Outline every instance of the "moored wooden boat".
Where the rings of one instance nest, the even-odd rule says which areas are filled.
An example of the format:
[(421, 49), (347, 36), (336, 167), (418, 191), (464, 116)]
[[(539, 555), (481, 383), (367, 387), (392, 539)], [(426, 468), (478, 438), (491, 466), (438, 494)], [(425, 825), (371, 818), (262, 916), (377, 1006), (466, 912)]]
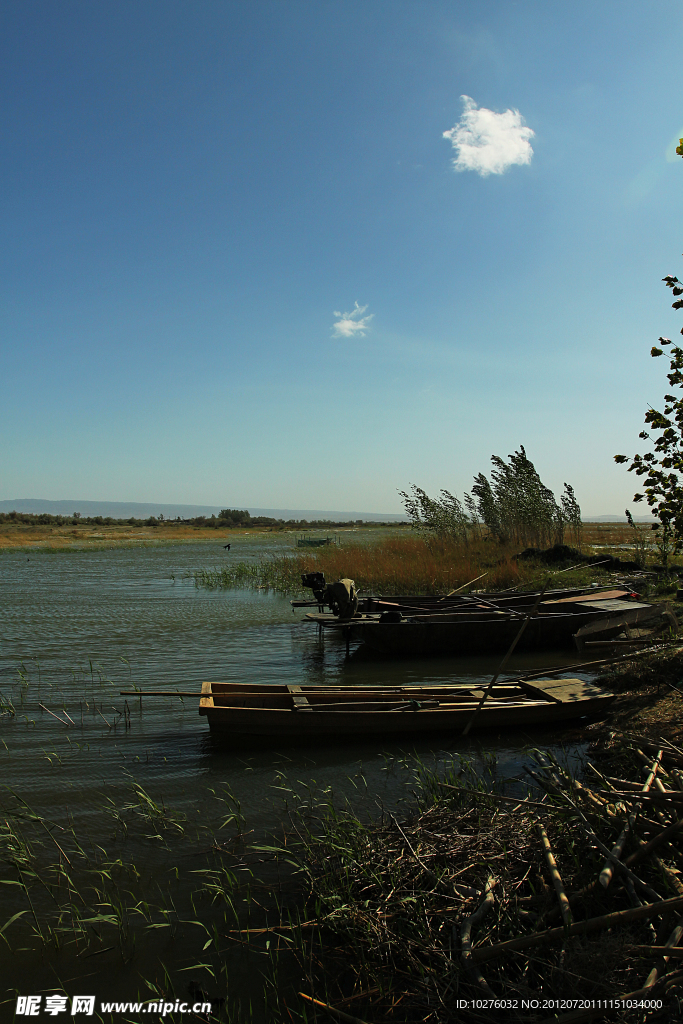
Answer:
[[(477, 611), (427, 615), (416, 614), (396, 622), (367, 618), (350, 622), (351, 635), (362, 640), (372, 649), (390, 656), (424, 656), (461, 655), (506, 652), (517, 635), (524, 618), (517, 610), (475, 610)], [(613, 600), (600, 602), (544, 604), (537, 614), (529, 619), (517, 646), (518, 651), (539, 649), (568, 648), (574, 645), (574, 635), (582, 628), (609, 615), (619, 615), (621, 621), (632, 625), (653, 620), (653, 606), (634, 602)]]
[[(476, 606), (478, 600), (493, 603), (502, 608), (519, 608), (533, 605), (539, 596), (539, 592), (517, 592), (505, 591), (497, 592), (471, 591), (473, 592), (440, 596), (430, 595), (393, 595), (384, 597), (375, 595), (359, 595), (359, 614), (378, 614), (387, 610), (435, 612)], [(575, 600), (581, 598), (595, 600), (614, 598), (638, 597), (633, 591), (625, 588), (615, 588), (611, 585), (600, 587), (567, 588), (545, 591), (544, 601)], [(321, 603), (314, 599), (294, 599), (289, 602), (294, 607), (321, 607)]]
[[(212, 733), (229, 737), (269, 737), (284, 741), (319, 740), (333, 737), (380, 738), (402, 735), (462, 730), (470, 720), (485, 691), (475, 686), (459, 685), (345, 688), (303, 686), (238, 684), (207, 682), (202, 685), (199, 714), (206, 717)], [(582, 679), (548, 679), (497, 685), (475, 720), (474, 729), (502, 728), (551, 724), (587, 715), (605, 709), (615, 696), (608, 691)]]

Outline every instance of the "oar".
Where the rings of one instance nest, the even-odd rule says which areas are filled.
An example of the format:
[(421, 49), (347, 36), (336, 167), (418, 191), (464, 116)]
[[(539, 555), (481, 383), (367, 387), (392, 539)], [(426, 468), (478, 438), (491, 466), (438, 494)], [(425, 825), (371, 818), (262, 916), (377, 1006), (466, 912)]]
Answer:
[(146, 696), (168, 696), (191, 697), (197, 697), (208, 696), (200, 692), (192, 691), (146, 691), (134, 690), (132, 691), (120, 691), (120, 695), (132, 695), (137, 697)]
[[(413, 699), (411, 695), (413, 690), (418, 694), (424, 692), (439, 692), (439, 696), (446, 696), (450, 693), (456, 693), (460, 691), (482, 690), (482, 684), (462, 684), (458, 685), (438, 684), (433, 687), (409, 687), (401, 689), (365, 688), (301, 688), (301, 695), (357, 695), (400, 697), (405, 694), (407, 699)], [(189, 691), (120, 691), (120, 695), (147, 696), (208, 697), (229, 695), (242, 697), (251, 696), (268, 696), (273, 694), (288, 695), (274, 685), (266, 690), (219, 690), (208, 693)], [(516, 688), (512, 684), (509, 688)], [(417, 695), (415, 699), (421, 699)]]

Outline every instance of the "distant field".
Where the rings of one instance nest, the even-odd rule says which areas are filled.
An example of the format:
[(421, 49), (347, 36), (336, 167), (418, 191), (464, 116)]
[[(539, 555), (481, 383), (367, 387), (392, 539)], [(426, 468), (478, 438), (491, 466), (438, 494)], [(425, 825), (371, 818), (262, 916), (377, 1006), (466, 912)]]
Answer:
[[(401, 537), (418, 539), (408, 526), (365, 524), (354, 527), (320, 528), (245, 527), (215, 528), (162, 522), (155, 526), (120, 524), (78, 524), (52, 525), (12, 523), (0, 523), (0, 550), (37, 548), (47, 550), (90, 549), (197, 543), (214, 545), (230, 543), (232, 538), (251, 536), (291, 537), (293, 546), (296, 537), (304, 534), (316, 537), (336, 536), (344, 547), (357, 543), (364, 544)], [(582, 549), (585, 553), (613, 554), (627, 560), (635, 557), (634, 530), (625, 523), (588, 523), (583, 526)], [(659, 561), (654, 541), (656, 536), (649, 525), (638, 526), (638, 533), (648, 545), (647, 561)], [(459, 553), (472, 565), (473, 574), (481, 554), (476, 544)], [(417, 552), (403, 548), (400, 560), (415, 558)], [(516, 552), (506, 549), (498, 556), (507, 559)], [(486, 547), (488, 556), (494, 553), (488, 543)], [(334, 557), (329, 549), (327, 559)]]
[[(634, 529), (625, 523), (584, 523), (582, 531), (582, 541), (583, 547), (610, 548), (619, 549), (624, 557), (623, 552), (625, 548), (634, 548)], [(637, 524), (638, 533), (648, 542), (654, 543), (656, 535), (653, 531), (650, 524)], [(620, 553), (616, 549), (615, 554)]]
[(144, 545), (203, 543), (215, 545), (230, 543), (230, 538), (271, 534), (275, 537), (291, 536), (293, 544), (295, 538), (303, 535), (315, 537), (354, 535), (380, 535), (387, 530), (393, 532), (410, 529), (396, 525), (366, 524), (354, 528), (346, 527), (315, 528), (249, 527), (238, 526), (226, 528), (200, 527), (189, 525), (160, 524), (156, 526), (130, 525), (125, 523), (104, 525), (88, 524), (44, 525), (40, 524), (2, 523), (0, 527), (0, 550), (31, 548), (54, 550), (111, 548)]

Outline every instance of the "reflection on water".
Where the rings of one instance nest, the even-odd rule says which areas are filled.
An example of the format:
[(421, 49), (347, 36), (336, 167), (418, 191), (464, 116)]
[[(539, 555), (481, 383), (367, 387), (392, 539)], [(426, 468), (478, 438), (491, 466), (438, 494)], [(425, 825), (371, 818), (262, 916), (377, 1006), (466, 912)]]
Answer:
[[(118, 551), (51, 553), (4, 552), (0, 556), (0, 695), (15, 706), (16, 716), (0, 716), (2, 784), (54, 821), (67, 814), (93, 837), (111, 833), (111, 807), (127, 803), (133, 782), (198, 823), (216, 816), (216, 789), (228, 785), (239, 802), (253, 838), (277, 829), (283, 814), (282, 783), (326, 789), (348, 796), (363, 813), (400, 803), (413, 779), (400, 763), (406, 746), (423, 758), (446, 759), (453, 751), (497, 750), (503, 775), (519, 774), (525, 736), (480, 735), (466, 741), (457, 736), (388, 744), (384, 741), (297, 747), (231, 749), (212, 740), (195, 698), (122, 698), (121, 688), (175, 688), (198, 693), (203, 679), (264, 682), (396, 684), (486, 680), (496, 670), (500, 658), (385, 661), (356, 651), (346, 660), (342, 638), (320, 634), (284, 597), (257, 591), (213, 591), (196, 589), (185, 573), (222, 564), (229, 558), (247, 560), (291, 550), (291, 540), (253, 536), (236, 539), (228, 556), (219, 543)], [(143, 874), (169, 870), (169, 850), (141, 839), (137, 853)], [(510, 670), (542, 668), (554, 659), (547, 653), (519, 655)], [(37, 954), (28, 969), (43, 986), (56, 983)], [(16, 987), (16, 965), (0, 967), (0, 993)], [(119, 974), (119, 998), (134, 998), (130, 969)], [(113, 997), (111, 973), (102, 980), (95, 970), (89, 983)], [(73, 962), (63, 966), (69, 978), (87, 977), (88, 973)], [(164, 954), (178, 964), (189, 952), (182, 946)], [(0, 920), (0, 925), (21, 905), (19, 898)], [(368, 785), (357, 786), (360, 773)]]

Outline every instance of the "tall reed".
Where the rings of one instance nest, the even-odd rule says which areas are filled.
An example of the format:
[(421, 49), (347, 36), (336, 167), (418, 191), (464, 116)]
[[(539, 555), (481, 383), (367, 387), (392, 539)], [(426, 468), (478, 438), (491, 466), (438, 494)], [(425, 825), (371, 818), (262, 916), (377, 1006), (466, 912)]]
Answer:
[[(404, 593), (423, 594), (446, 594), (485, 574), (476, 588), (495, 590), (535, 585), (544, 573), (534, 562), (516, 560), (517, 548), (512, 544), (502, 545), (489, 538), (479, 539), (466, 543), (448, 538), (409, 534), (385, 539), (376, 544), (351, 544), (322, 548), (313, 553), (298, 554), (292, 557), (274, 557), (257, 563), (238, 563), (226, 568), (197, 571), (190, 574), (197, 586), (224, 588), (239, 586), (270, 588), (283, 593), (293, 593), (301, 590), (300, 576), (304, 573), (319, 571), (329, 580), (352, 578), (361, 592), (388, 595)], [(587, 570), (577, 570), (577, 576), (586, 575)]]

